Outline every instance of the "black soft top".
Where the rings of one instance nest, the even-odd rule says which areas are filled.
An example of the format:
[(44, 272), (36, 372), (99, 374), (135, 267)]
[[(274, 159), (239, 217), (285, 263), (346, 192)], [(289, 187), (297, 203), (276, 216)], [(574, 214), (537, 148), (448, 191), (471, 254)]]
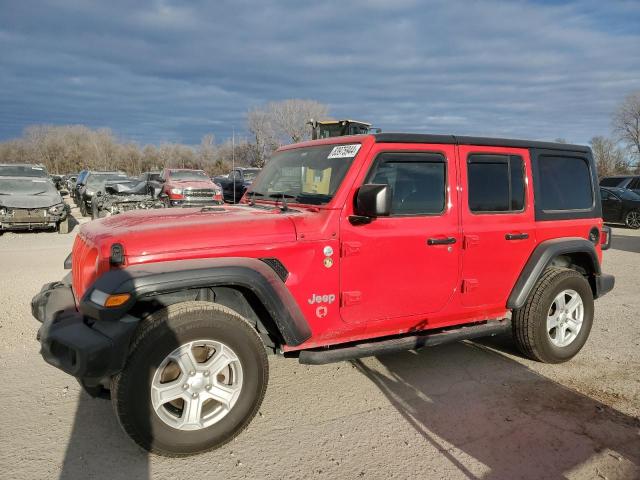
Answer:
[(454, 135), (422, 134), (411, 133), (379, 133), (373, 135), (377, 143), (418, 143), (441, 144), (492, 146), (523, 148), (532, 148), (590, 153), (590, 149), (588, 146), (553, 142), (547, 142), (517, 139), (512, 139), (485, 137), (462, 136)]

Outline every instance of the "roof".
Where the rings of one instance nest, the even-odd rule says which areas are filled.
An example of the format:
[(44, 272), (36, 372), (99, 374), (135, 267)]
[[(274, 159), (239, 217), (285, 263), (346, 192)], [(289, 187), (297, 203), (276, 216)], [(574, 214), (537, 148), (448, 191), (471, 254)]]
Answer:
[(418, 143), (441, 144), (472, 145), (513, 147), (518, 148), (531, 148), (548, 149), (581, 152), (590, 152), (589, 147), (582, 145), (569, 144), (553, 142), (546, 142), (518, 139), (513, 139), (448, 135), (405, 133), (379, 133), (372, 136), (375, 138), (376, 143)]

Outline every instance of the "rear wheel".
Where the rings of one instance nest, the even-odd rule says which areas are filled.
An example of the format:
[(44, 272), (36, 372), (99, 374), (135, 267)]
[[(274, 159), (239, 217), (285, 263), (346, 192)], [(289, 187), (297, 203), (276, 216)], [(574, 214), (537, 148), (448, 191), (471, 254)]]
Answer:
[(523, 307), (513, 312), (512, 320), (514, 339), (522, 353), (533, 359), (547, 363), (559, 363), (569, 360), (579, 352), (586, 342), (592, 325), (594, 312), (593, 295), (590, 285), (583, 275), (576, 271), (564, 268), (550, 267), (544, 271)]
[(640, 227), (640, 211), (636, 210), (632, 210), (627, 213), (625, 217), (625, 223), (628, 228), (635, 229), (639, 229)]
[(244, 319), (228, 308), (204, 302), (184, 302), (156, 312), (143, 322), (135, 338), (125, 368), (112, 379), (111, 398), (121, 426), (144, 449), (166, 456), (186, 456), (219, 447), (240, 433), (257, 413), (265, 393), (268, 380), (268, 363), (264, 346), (255, 329)]

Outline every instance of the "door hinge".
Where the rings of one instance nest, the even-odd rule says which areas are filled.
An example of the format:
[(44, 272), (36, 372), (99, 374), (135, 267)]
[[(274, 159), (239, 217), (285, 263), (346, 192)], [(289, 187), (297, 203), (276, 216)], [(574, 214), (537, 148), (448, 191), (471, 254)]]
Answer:
[(463, 247), (464, 249), (468, 249), (471, 247), (479, 244), (479, 236), (475, 235), (464, 235), (464, 242)]
[(360, 291), (351, 291), (349, 292), (342, 292), (341, 297), (341, 306), (344, 307), (360, 303), (361, 301), (362, 295)]
[(360, 251), (362, 243), (358, 242), (352, 241), (342, 242), (341, 249), (341, 257), (345, 257), (358, 254)]
[(477, 279), (464, 279), (462, 283), (462, 292), (464, 293), (468, 293), (474, 290), (478, 287), (479, 283)]

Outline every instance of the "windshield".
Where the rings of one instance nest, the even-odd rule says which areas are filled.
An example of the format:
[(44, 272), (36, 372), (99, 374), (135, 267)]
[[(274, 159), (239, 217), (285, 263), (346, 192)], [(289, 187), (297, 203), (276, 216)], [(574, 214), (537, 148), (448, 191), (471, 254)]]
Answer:
[(39, 179), (17, 178), (0, 178), (0, 195), (30, 195), (53, 194), (58, 193), (55, 187), (49, 180)]
[(43, 178), (47, 178), (48, 174), (45, 168), (41, 166), (33, 165), (0, 165), (0, 176), (30, 177)]
[(125, 174), (107, 173), (94, 173), (89, 175), (86, 182), (86, 186), (89, 188), (98, 188), (104, 185), (105, 182), (109, 180), (121, 180), (129, 178)]
[(170, 179), (174, 181), (198, 181), (209, 180), (209, 178), (204, 171), (196, 170), (180, 170), (176, 171), (170, 171)]
[(243, 175), (244, 173), (244, 179), (247, 180), (254, 180), (260, 171), (260, 170), (255, 169), (257, 170), (244, 170)]
[(295, 202), (308, 204), (321, 205), (328, 203), (333, 198), (349, 168), (355, 155), (360, 147), (360, 143), (352, 145), (327, 145), (294, 149), (275, 153), (252, 185), (251, 191), (259, 197), (263, 196), (276, 198), (278, 194), (285, 194)]
[(626, 178), (620, 177), (611, 177), (609, 178), (605, 178), (600, 181), (600, 185), (602, 186), (609, 187), (616, 187), (618, 186), (626, 180)]
[(640, 195), (639, 195), (634, 192), (633, 191), (620, 189), (615, 192), (618, 196), (625, 200), (640, 201)]

